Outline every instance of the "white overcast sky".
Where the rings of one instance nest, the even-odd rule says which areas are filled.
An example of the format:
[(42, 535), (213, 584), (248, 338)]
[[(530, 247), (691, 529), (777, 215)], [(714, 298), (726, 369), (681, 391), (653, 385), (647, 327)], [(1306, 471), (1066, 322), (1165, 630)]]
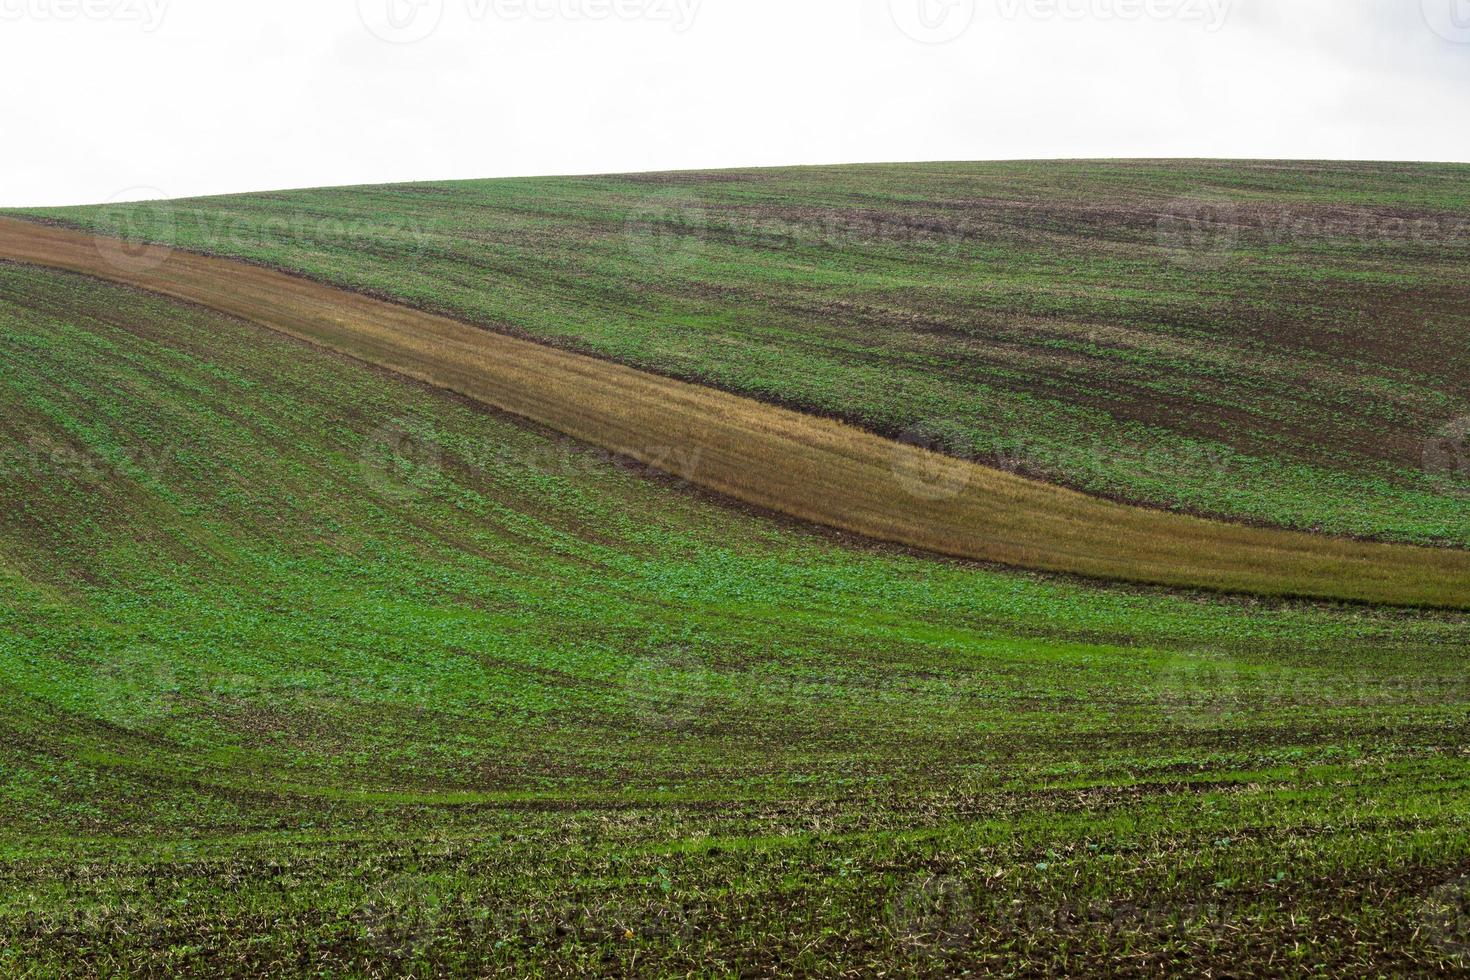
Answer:
[(1140, 156), (1186, 156), (1470, 160), (1470, 0), (0, 0), (0, 76), (4, 81), (0, 206), (82, 203), (124, 198), (424, 179), (855, 161)]

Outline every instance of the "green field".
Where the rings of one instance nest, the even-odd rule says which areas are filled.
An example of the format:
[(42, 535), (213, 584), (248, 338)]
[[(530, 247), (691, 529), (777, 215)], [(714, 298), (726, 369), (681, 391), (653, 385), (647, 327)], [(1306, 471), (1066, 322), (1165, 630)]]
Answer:
[[(921, 558), (742, 512), (549, 433), (219, 315), (71, 275), (0, 265), (0, 684), (0, 975), (224, 974), (909, 975), (993, 972), (1396, 974), (1470, 968), (1469, 618), (1462, 615), (1236, 599), (1100, 586)], [(563, 181), (302, 195), (323, 208), (460, 216), (400, 279), (388, 275), (392, 251), (285, 249), (271, 259), (492, 317), (523, 307), (528, 331), (570, 313), (562, 338), (652, 364), (698, 336), (716, 379), (890, 421), (926, 362), (915, 331), (886, 338), (888, 387), (847, 384), (865, 362), (836, 347), (818, 318), (779, 371), (764, 357), (795, 337), (796, 307), (773, 303), (762, 340), (736, 285), (724, 334), (694, 315), (699, 295), (605, 272), (570, 291), (568, 263), (596, 263), (595, 242), (561, 246), (548, 207), (616, 226), (592, 199), (634, 182)], [(1327, 455), (1289, 482), (1257, 486), (1271, 517), (1372, 522), (1385, 535), (1463, 539), (1466, 525), (1452, 493), (1385, 477), (1383, 497), (1334, 495)], [(1437, 351), (1415, 370), (1378, 364), (1417, 427), (1462, 349)], [(707, 239), (691, 269), (710, 276), (721, 261), (765, 264), (768, 286), (793, 253)], [(1159, 294), (1100, 285), (1088, 305), (1146, 319)], [(955, 409), (980, 356), (930, 388), (934, 406)], [(901, 259), (878, 254), (862, 289), (892, 296)], [(519, 265), (520, 291), (485, 286), (486, 270)], [(1304, 367), (1279, 357), (1250, 383), (1267, 386)], [(1181, 309), (1204, 295), (1194, 274), (1178, 273)], [(666, 304), (663, 325), (634, 316), (634, 301)], [(733, 181), (690, 185), (704, 195), (759, 190)], [(1342, 456), (1337, 480), (1366, 472), (1367, 457)], [(1172, 374), (1202, 401), (1225, 390)], [(1179, 503), (1207, 490), (1177, 471)], [(266, 195), (238, 207), (298, 206)], [(1373, 263), (1343, 256), (1344, 278)], [(793, 271), (787, 301), (809, 288)], [(1185, 445), (1182, 426), (1155, 445)], [(1016, 388), (1015, 406), (1045, 398)]]
[(37, 210), (32, 215), (257, 261), (665, 373), (851, 421), (961, 455), (1124, 500), (1329, 533), (1470, 546), (1470, 301), (1463, 284), (1470, 253), (1470, 168), (1458, 164), (1088, 162), (892, 165), (414, 184), (258, 194), (119, 207)]

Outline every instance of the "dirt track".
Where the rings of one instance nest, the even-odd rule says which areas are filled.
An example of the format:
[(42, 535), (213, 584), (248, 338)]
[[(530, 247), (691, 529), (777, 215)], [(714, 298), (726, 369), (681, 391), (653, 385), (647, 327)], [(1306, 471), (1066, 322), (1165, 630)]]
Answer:
[(537, 344), (238, 261), (159, 249), (142, 251), (84, 233), (0, 218), (0, 258), (70, 270), (195, 302), (447, 389), (655, 466), (745, 502), (817, 523), (942, 554), (1099, 578), (1241, 592), (1470, 609), (1470, 552), (1353, 542), (1299, 533), (1244, 527), (1117, 504), (874, 436), (853, 427)]

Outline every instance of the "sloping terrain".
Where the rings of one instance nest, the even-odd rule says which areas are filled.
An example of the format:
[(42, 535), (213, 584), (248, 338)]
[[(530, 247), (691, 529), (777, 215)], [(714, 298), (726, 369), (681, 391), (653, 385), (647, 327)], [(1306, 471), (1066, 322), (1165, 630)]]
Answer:
[(1129, 501), (1337, 534), (1470, 546), (1470, 300), (1463, 274), (1470, 257), (1470, 168), (1456, 165), (1175, 161), (1080, 161), (862, 166), (488, 181), (328, 189), (124, 206), (33, 211), (34, 216), (259, 262), (514, 332), (927, 443), (949, 453)]
[(1463, 614), (1173, 595), (1008, 573), (897, 554), (742, 513), (581, 444), (227, 316), (69, 274), (0, 264), (0, 974), (418, 974), (952, 974), (960, 970), (1402, 973), (1460, 966), (1470, 787), (1464, 755), (1470, 624)]
[(183, 253), (167, 254), (130, 272), (108, 254), (117, 241), (0, 218), (0, 256), (93, 273), (209, 306), (509, 411), (748, 503), (847, 531), (954, 556), (1107, 579), (1277, 595), (1458, 608), (1470, 608), (1470, 551), (1356, 543), (1303, 534), (1228, 525), (1103, 501), (963, 461), (949, 461), (922, 447), (880, 439), (854, 428), (538, 345), (245, 264)]

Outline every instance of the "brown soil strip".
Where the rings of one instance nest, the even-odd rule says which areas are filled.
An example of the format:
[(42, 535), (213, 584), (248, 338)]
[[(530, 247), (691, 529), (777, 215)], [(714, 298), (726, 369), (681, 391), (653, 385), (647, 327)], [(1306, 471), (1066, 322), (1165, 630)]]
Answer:
[(944, 555), (1111, 580), (1281, 596), (1470, 609), (1470, 552), (1370, 543), (1222, 523), (1114, 503), (885, 439), (843, 424), (496, 333), (445, 318), (238, 261), (158, 248), (135, 247), (85, 233), (0, 218), (0, 258), (78, 272), (203, 305), (480, 401), (756, 506), (812, 522)]

